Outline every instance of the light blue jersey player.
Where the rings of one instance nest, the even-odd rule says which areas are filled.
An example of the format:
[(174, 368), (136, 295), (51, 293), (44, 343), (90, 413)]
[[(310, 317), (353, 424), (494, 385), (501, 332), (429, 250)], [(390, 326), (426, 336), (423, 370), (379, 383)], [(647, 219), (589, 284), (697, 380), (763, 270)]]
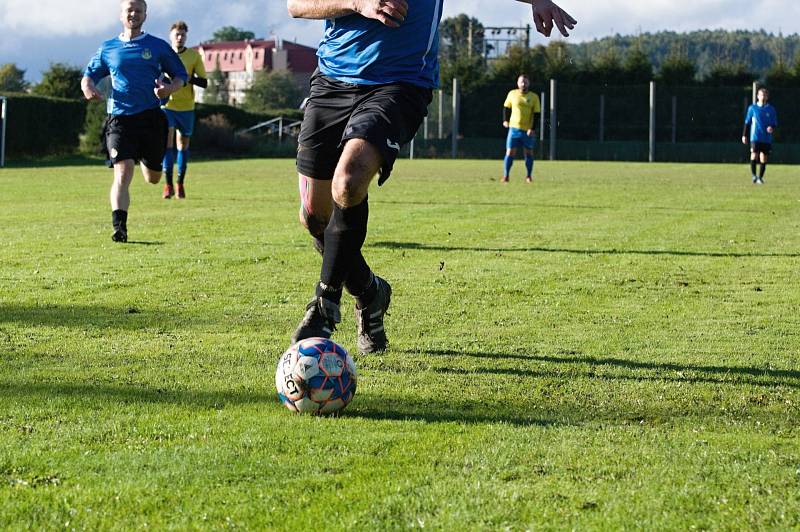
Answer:
[[(388, 347), (384, 317), (391, 301), (392, 289), (388, 282), (372, 272), (362, 253), (368, 225), (368, 189), (375, 175), (380, 173), (379, 186), (388, 179), (402, 145), (411, 141), (427, 113), (433, 89), (439, 85), (438, 28), (445, 0), (287, 0), (288, 11), (293, 17), (326, 20), (324, 36), (318, 49), (319, 67), (312, 80), (298, 142), (297, 165), (300, 193), (300, 219), (313, 238), (315, 247), (323, 256), (320, 277), (302, 320), (292, 335), (293, 342), (312, 337), (330, 338), (341, 318), (340, 303), (344, 289), (354, 297), (358, 348), (363, 353), (382, 352)], [(548, 36), (555, 25), (565, 37), (576, 21), (550, 0), (518, 0), (533, 5), (533, 17), (538, 30)]]
[[(160, 180), (167, 135), (167, 121), (160, 107), (160, 101), (183, 87), (187, 80), (186, 70), (178, 56), (166, 42), (143, 32), (142, 25), (146, 19), (147, 5), (144, 0), (123, 0), (120, 4), (120, 20), (124, 26), (122, 34), (103, 43), (86, 68), (81, 83), (82, 92), (87, 100), (101, 100), (102, 96), (95, 85), (108, 75), (111, 79), (111, 94), (107, 103), (108, 116), (103, 130), (104, 144), (109, 164), (114, 170), (110, 199), (112, 209), (113, 241), (128, 242), (127, 220), (130, 201), (129, 189), (136, 162), (140, 163), (141, 170), (146, 181), (155, 185)], [(169, 84), (162, 81), (162, 73), (168, 74), (172, 80)]]
[[(757, 184), (763, 184), (764, 177), (773, 142), (773, 134), (778, 124), (776, 109), (768, 103), (769, 91), (764, 86), (757, 91), (757, 103), (750, 106), (747, 111), (742, 139), (743, 144), (747, 145), (749, 140), (751, 151), (751, 165), (752, 183)], [(757, 173), (757, 162), (761, 163)]]

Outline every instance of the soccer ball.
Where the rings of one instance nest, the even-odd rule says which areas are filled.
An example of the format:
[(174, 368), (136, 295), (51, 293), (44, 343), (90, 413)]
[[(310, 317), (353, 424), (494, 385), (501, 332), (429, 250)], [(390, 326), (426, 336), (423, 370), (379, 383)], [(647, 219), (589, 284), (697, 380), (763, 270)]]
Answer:
[(344, 348), (328, 338), (310, 338), (300, 341), (290, 347), (280, 358), (277, 365), (275, 380), (278, 397), (289, 410), (300, 413), (329, 414), (340, 411), (351, 401), (356, 391), (357, 374), (354, 361)]

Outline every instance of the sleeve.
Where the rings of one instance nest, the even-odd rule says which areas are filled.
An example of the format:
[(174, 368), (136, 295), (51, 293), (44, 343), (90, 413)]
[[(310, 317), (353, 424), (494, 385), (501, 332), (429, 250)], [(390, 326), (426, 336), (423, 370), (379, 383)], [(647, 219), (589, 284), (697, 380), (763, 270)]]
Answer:
[(169, 75), (172, 80), (179, 78), (183, 80), (185, 85), (188, 81), (188, 76), (182, 61), (175, 51), (167, 44), (163, 53), (162, 52), (161, 65), (162, 71)]
[(745, 118), (743, 132), (742, 137), (749, 137), (749, 131), (750, 127), (753, 117), (753, 111), (752, 107), (749, 107)]
[(194, 66), (194, 70), (193, 74), (199, 77), (203, 78), (207, 78), (207, 74), (204, 66), (204, 62), (201, 54), (198, 53), (197, 56), (196, 63)]
[(512, 108), (512, 102), (513, 104), (512, 98), (512, 94), (513, 90), (509, 92), (505, 100), (504, 105), (505, 108)]
[(512, 112), (511, 108), (507, 107), (503, 107), (503, 121), (506, 122), (510, 121)]
[(107, 64), (103, 61), (103, 47), (101, 46), (92, 58), (84, 71), (84, 76), (89, 77), (95, 84), (110, 74), (110, 71)]

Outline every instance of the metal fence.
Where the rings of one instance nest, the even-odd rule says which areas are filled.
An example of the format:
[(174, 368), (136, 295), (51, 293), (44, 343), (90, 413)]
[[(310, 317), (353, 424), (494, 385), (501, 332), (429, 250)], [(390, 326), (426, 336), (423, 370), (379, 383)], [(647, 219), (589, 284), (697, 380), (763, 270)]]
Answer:
[[(727, 87), (689, 86), (674, 87), (655, 83), (637, 86), (590, 86), (552, 81), (548, 83), (534, 83), (530, 89), (541, 95), (543, 112), (536, 126), (538, 139), (536, 157), (556, 159), (685, 162), (738, 162), (747, 158), (749, 149), (741, 144), (745, 112), (755, 96), (755, 86)], [(429, 116), (407, 153), (416, 157), (496, 158), (502, 156), (506, 131), (502, 126), (502, 105), (513, 84), (489, 84), (460, 96), (450, 87), (437, 92), (429, 110)], [(772, 160), (779, 163), (800, 163), (800, 106), (795, 105), (800, 97), (800, 88), (772, 88), (769, 101), (777, 108), (779, 120)], [(459, 133), (453, 139), (453, 129)]]

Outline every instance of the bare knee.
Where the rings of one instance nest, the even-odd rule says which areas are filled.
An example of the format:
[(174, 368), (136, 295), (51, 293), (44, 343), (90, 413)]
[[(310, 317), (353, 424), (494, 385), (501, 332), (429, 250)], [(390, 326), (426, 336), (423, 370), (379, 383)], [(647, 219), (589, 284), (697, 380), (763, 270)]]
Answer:
[(516, 156), (516, 149), (507, 149), (506, 154), (507, 156), (511, 156), (512, 157)]

